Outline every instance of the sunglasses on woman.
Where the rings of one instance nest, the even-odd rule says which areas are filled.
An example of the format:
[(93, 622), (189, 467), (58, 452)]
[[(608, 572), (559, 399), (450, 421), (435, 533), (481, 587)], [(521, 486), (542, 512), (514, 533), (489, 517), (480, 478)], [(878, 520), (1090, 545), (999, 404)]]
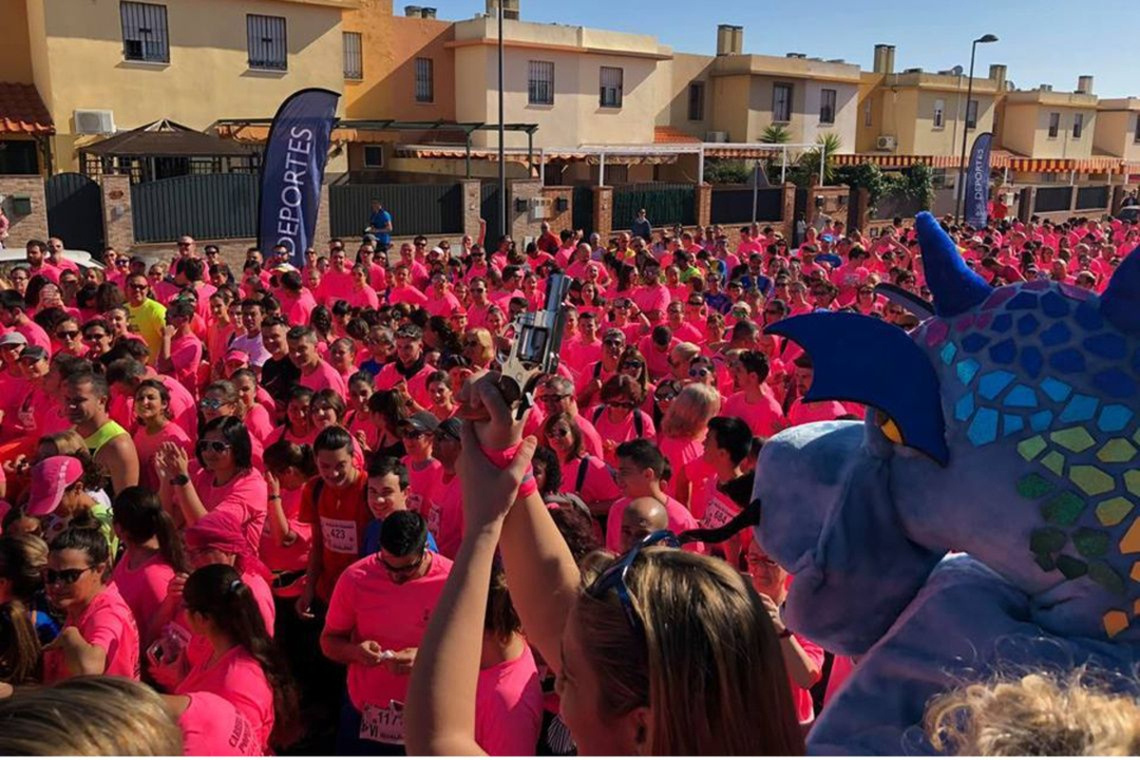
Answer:
[(217, 411), (227, 403), (215, 398), (204, 398), (199, 403), (199, 407), (204, 410)]
[(616, 592), (623, 611), (632, 628), (640, 635), (644, 635), (644, 625), (635, 611), (626, 580), (629, 570), (645, 548), (662, 544), (671, 548), (678, 549), (681, 545), (677, 536), (669, 530), (658, 530), (646, 536), (598, 577), (586, 590), (586, 594), (594, 599), (601, 599), (610, 589)]
[(46, 585), (50, 585), (61, 584), (70, 586), (76, 583), (85, 573), (95, 568), (89, 566), (84, 568), (75, 568), (62, 570), (58, 571), (50, 569), (45, 569), (43, 574)]
[(203, 452), (210, 451), (219, 454), (223, 453), (231, 448), (231, 444), (223, 441), (213, 441), (199, 440), (196, 445), (198, 452)]

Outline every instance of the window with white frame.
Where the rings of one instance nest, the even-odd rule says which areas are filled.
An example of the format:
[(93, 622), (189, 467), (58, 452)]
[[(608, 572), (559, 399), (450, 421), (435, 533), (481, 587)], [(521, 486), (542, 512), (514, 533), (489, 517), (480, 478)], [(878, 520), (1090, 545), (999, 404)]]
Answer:
[(358, 32), (344, 32), (343, 36), (344, 60), (344, 78), (349, 79), (363, 80), (362, 34)]
[(819, 120), (821, 124), (834, 124), (836, 116), (837, 92), (835, 89), (821, 89), (821, 96), (819, 116)]
[(944, 128), (945, 122), (945, 100), (940, 98), (934, 101), (932, 122), (935, 129), (940, 129)]
[(169, 63), (169, 38), (167, 22), (167, 10), (165, 5), (139, 2), (120, 2), (124, 60)]
[(414, 90), (415, 101), (419, 103), (432, 103), (434, 99), (434, 63), (432, 58), (417, 57), (415, 61), (415, 75)]
[(383, 168), (384, 162), (383, 146), (379, 145), (365, 145), (363, 151), (363, 166), (366, 168)]
[(789, 122), (791, 117), (793, 88), (791, 84), (773, 84), (772, 110), (774, 122)]
[(600, 107), (620, 108), (622, 104), (623, 78), (624, 74), (623, 68), (602, 66), (600, 70)]
[(549, 61), (530, 60), (528, 64), (528, 105), (554, 105), (554, 63)]
[(247, 28), (248, 62), (250, 68), (257, 69), (283, 71), (287, 69), (286, 19), (282, 17), (253, 14), (247, 14)]
[(1074, 115), (1072, 134), (1072, 139), (1080, 139), (1083, 133), (1084, 117), (1084, 113), (1078, 113)]
[(1048, 135), (1049, 138), (1055, 138), (1059, 136), (1060, 118), (1060, 112), (1052, 112), (1049, 114)]

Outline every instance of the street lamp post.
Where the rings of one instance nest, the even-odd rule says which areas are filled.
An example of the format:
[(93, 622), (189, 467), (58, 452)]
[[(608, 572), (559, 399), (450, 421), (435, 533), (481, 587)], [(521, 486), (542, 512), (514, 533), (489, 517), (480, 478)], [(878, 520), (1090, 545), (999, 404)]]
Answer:
[(965, 118), (963, 122), (963, 129), (958, 188), (958, 207), (959, 211), (958, 218), (960, 223), (964, 217), (965, 211), (965, 199), (966, 157), (968, 138), (969, 106), (971, 101), (976, 49), (977, 44), (995, 43), (999, 39), (993, 34), (986, 34), (972, 41), (967, 93), (967, 101), (965, 107)]
[(504, 96), (504, 79), (503, 0), (497, 0), (497, 53), (498, 75), (498, 158), (499, 162), (498, 171), (500, 235), (508, 235), (505, 153)]

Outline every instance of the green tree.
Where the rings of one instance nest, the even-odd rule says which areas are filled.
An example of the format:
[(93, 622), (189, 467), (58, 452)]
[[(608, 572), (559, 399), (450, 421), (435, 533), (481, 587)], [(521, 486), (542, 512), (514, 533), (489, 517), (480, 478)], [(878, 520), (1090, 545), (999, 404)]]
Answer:
[(835, 175), (834, 157), (842, 147), (842, 141), (839, 135), (829, 132), (817, 136), (816, 147), (802, 153), (794, 169), (790, 174), (792, 181), (802, 187), (807, 187), (810, 183), (812, 174), (819, 174), (822, 150), (824, 164), (823, 175), (820, 179), (821, 184), (835, 184)]
[(760, 134), (760, 142), (768, 144), (781, 144), (791, 142), (791, 133), (786, 127), (776, 124), (771, 124)]

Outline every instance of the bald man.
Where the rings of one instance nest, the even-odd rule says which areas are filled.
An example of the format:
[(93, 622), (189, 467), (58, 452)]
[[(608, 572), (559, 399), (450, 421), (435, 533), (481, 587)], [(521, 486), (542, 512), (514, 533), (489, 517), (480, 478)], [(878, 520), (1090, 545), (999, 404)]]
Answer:
[(668, 528), (668, 515), (662, 503), (654, 497), (640, 497), (634, 499), (627, 504), (622, 514), (621, 529), (621, 550), (624, 554), (646, 537), (654, 532)]

